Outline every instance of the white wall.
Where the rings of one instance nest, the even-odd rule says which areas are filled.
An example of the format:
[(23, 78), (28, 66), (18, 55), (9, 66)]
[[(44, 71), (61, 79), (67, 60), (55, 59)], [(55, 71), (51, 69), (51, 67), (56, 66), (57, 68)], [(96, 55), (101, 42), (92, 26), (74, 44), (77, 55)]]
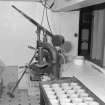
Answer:
[[(40, 4), (32, 2), (6, 2), (0, 1), (0, 59), (2, 59), (5, 63), (7, 65), (23, 65), (29, 61), (33, 54), (33, 53), (34, 52), (27, 48), (28, 45), (32, 45), (35, 46), (36, 41), (36, 37), (35, 30), (36, 32), (36, 27), (32, 24), (20, 14), (10, 6), (13, 4), (27, 14), (33, 18), (38, 22), (41, 23), (41, 20), (43, 8)], [(48, 11), (49, 19), (53, 33), (57, 33), (62, 34), (66, 37), (66, 40), (68, 40), (72, 41), (73, 48), (70, 54), (77, 55), (78, 43), (78, 38), (76, 38), (74, 37), (74, 33), (78, 33), (79, 14), (79, 12), (63, 13), (53, 13), (50, 11)], [(44, 23), (44, 24), (48, 29), (48, 26), (45, 18)]]

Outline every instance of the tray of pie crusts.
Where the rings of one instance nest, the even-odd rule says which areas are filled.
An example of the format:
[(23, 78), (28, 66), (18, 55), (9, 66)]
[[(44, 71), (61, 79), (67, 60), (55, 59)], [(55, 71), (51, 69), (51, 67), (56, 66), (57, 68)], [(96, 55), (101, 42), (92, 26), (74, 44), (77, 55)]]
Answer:
[(45, 94), (46, 94), (45, 96), (47, 97), (48, 101), (51, 105), (105, 105), (105, 103), (100, 99), (90, 90), (79, 80), (75, 77), (68, 77), (70, 78), (65, 78), (57, 80), (45, 82), (42, 83), (42, 88)]

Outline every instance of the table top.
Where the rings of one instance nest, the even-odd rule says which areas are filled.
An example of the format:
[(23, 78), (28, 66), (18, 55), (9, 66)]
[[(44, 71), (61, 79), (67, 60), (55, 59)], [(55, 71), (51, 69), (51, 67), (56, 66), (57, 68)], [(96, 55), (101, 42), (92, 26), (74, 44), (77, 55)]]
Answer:
[(91, 65), (93, 64), (88, 61), (84, 61), (86, 62), (84, 64), (80, 66), (81, 65), (76, 65), (72, 63), (65, 64), (63, 68), (65, 69), (61, 72), (61, 77), (70, 77), (74, 76), (78, 79), (89, 89), (104, 102), (105, 102), (105, 78), (104, 69), (98, 68), (97, 68), (98, 66)]

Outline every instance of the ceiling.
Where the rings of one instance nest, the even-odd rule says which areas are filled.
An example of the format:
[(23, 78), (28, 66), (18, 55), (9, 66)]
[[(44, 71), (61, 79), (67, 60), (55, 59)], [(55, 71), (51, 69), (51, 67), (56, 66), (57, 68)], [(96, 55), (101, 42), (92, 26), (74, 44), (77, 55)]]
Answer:
[[(89, 6), (95, 5), (98, 4), (105, 3), (105, 0), (50, 0), (49, 1), (50, 4), (54, 1), (56, 2), (54, 8), (51, 8), (51, 10), (60, 11), (64, 11), (65, 12), (66, 11), (73, 10), (86, 7)], [(33, 2), (40, 2), (41, 0), (0, 0), (1, 1), (20, 1)], [(42, 0), (43, 1), (45, 0)]]
[(41, 0), (0, 0), (1, 1), (23, 1), (34, 2), (39, 2)]
[[(63, 11), (64, 12), (72, 10), (78, 10), (78, 9), (86, 7), (95, 5), (105, 3), (105, 0), (56, 0), (58, 1), (58, 5), (56, 9), (56, 11)], [(62, 1), (62, 2), (61, 3), (61, 1)]]

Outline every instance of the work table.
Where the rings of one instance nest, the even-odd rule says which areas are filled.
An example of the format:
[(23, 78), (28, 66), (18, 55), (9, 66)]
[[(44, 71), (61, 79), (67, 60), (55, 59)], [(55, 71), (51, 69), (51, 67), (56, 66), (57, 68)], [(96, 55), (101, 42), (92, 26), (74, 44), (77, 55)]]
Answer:
[(99, 68), (101, 67), (97, 68), (99, 66), (96, 66), (92, 63), (88, 61), (85, 61), (84, 65), (78, 66), (80, 65), (76, 65), (72, 63), (65, 64), (63, 68), (65, 70), (61, 71), (61, 76), (64, 77), (70, 77), (74, 76), (78, 79), (89, 89), (104, 102), (105, 102), (105, 78), (104, 69)]

